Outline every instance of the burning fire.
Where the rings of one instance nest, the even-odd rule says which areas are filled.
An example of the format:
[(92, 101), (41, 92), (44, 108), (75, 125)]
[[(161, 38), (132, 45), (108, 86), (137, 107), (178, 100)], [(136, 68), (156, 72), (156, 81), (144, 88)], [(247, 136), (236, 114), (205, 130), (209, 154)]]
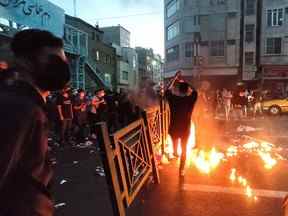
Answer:
[[(206, 151), (198, 149), (194, 149), (195, 145), (196, 145), (195, 132), (195, 125), (193, 122), (191, 125), (191, 129), (189, 138), (187, 146), (187, 150), (186, 155), (187, 155), (186, 166), (195, 166), (201, 173), (208, 174), (218, 167), (224, 157), (224, 154), (219, 152), (214, 148), (213, 147), (210, 151)], [(174, 150), (173, 148), (173, 144), (172, 140), (170, 136), (168, 136), (166, 152), (168, 153), (170, 157), (173, 157)], [(179, 156), (181, 156), (182, 151), (181, 146), (181, 140), (178, 141), (177, 154)]]
[[(227, 148), (224, 153), (220, 152), (213, 146), (210, 150), (198, 149), (195, 148), (196, 144), (195, 131), (195, 125), (196, 124), (192, 123), (189, 140), (187, 146), (187, 154), (186, 167), (194, 167), (201, 173), (209, 175), (210, 174), (219, 167), (222, 162), (226, 161), (231, 160), (239, 155), (239, 153), (252, 154), (258, 156), (264, 163), (264, 169), (270, 170), (274, 168), (277, 164), (279, 160), (285, 160), (278, 152), (279, 152), (273, 144), (264, 141), (251, 139), (246, 143), (242, 145), (233, 145)], [(243, 188), (243, 193), (249, 198), (257, 201), (258, 199), (248, 180), (240, 174), (236, 168), (232, 168), (229, 175), (229, 179), (233, 185), (237, 185)], [(165, 150), (169, 157), (173, 157), (174, 152), (172, 139), (168, 135), (167, 145)], [(178, 141), (177, 155), (180, 156), (182, 152), (181, 145), (181, 140)]]

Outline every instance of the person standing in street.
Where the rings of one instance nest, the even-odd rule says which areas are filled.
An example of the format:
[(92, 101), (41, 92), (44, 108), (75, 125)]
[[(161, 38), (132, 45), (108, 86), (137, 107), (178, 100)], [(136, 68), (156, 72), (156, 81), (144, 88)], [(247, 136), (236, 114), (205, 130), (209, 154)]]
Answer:
[(87, 114), (88, 116), (87, 108), (89, 105), (89, 101), (87, 101), (85, 91), (82, 89), (81, 88), (78, 92), (78, 94), (75, 99), (73, 103), (74, 113), (77, 130), (76, 135), (77, 142), (81, 143), (79, 144), (84, 144), (88, 139), (89, 132), (88, 123), (88, 119)]
[(232, 101), (233, 96), (231, 92), (231, 91), (228, 90), (224, 88), (222, 94), (223, 103), (225, 112), (225, 117), (226, 121), (230, 120), (231, 109), (232, 104), (231, 100)]
[(68, 143), (70, 138), (72, 126), (73, 114), (72, 100), (69, 94), (69, 89), (64, 89), (61, 93), (57, 98), (57, 107), (60, 123), (60, 145), (64, 146), (64, 145)]
[[(179, 175), (184, 178), (185, 172), (186, 154), (186, 150), (190, 133), (190, 130), (192, 118), (192, 114), (195, 104), (197, 100), (198, 94), (195, 90), (190, 87), (188, 83), (180, 79), (181, 75), (180, 71), (176, 73), (176, 74), (168, 86), (168, 88), (165, 93), (167, 99), (170, 107), (171, 113), (171, 121), (169, 130), (169, 134), (171, 135), (173, 142), (174, 152), (174, 156), (178, 158), (177, 151), (177, 147), (179, 138), (181, 141), (181, 147), (182, 151), (180, 164)], [(175, 87), (177, 83), (178, 87)]]
[(91, 100), (90, 107), (88, 114), (89, 123), (92, 133), (94, 134), (96, 130), (96, 124), (101, 121), (101, 110), (99, 107), (103, 105), (101, 104), (106, 104), (105, 100), (104, 99), (105, 93), (104, 89), (100, 89), (96, 91), (95, 90), (95, 95), (93, 96)]
[(35, 29), (29, 29), (17, 33), (14, 37), (11, 44), (11, 48), (14, 54), (14, 68), (10, 68), (9, 82), (1, 82), (0, 87), (0, 100), (2, 104), (0, 107), (0, 138), (1, 142), (0, 149), (0, 216), (52, 216), (54, 211), (54, 206), (48, 186), (52, 177), (52, 171), (48, 156), (48, 122), (45, 111), (46, 99), (50, 91), (55, 91), (63, 89), (70, 79), (70, 72), (66, 57), (64, 53), (62, 40), (49, 32)]

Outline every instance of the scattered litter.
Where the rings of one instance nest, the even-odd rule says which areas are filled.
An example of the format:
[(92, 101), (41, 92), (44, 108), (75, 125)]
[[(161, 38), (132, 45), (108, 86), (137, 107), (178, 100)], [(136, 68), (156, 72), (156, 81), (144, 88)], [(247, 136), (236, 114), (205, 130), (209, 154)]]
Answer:
[(97, 166), (95, 171), (98, 176), (104, 177), (105, 176), (105, 172), (103, 167)]
[(50, 161), (52, 165), (58, 164), (57, 163), (57, 162), (56, 158), (51, 158)]
[(61, 185), (67, 182), (66, 180), (62, 180), (60, 183)]
[(53, 206), (56, 208), (62, 207), (66, 206), (66, 203), (60, 203)]
[(91, 147), (94, 143), (90, 141), (86, 141), (85, 143), (81, 143), (77, 145), (75, 145), (79, 148), (86, 148)]
[(237, 132), (254, 132), (264, 130), (260, 128), (256, 128), (249, 126), (245, 126), (241, 125), (237, 128)]

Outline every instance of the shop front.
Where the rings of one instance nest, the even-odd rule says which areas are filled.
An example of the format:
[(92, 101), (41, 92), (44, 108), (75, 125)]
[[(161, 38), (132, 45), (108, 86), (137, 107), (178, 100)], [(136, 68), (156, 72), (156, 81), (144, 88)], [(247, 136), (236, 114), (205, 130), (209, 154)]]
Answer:
[(269, 90), (273, 94), (278, 97), (286, 97), (288, 92), (288, 65), (262, 65), (262, 85), (263, 89)]

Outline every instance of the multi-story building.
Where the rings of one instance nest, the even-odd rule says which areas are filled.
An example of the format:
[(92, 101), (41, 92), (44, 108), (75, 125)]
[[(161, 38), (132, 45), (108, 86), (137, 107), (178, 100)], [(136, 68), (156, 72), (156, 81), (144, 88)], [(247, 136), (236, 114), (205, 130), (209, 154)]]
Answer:
[(239, 24), (241, 19), (241, 0), (165, 0), (165, 38), (166, 58), (164, 72), (164, 76), (168, 78), (173, 76), (177, 70), (182, 70), (185, 77), (190, 80), (201, 79), (215, 80), (219, 83), (229, 80), (237, 80), (239, 75), (240, 58), (239, 54), (241, 45), (240, 34), (241, 29)]
[[(80, 78), (85, 81), (85, 90), (93, 91), (100, 87), (106, 87), (112, 89), (116, 89), (116, 72), (117, 68), (116, 51), (111, 45), (105, 43), (103, 39), (103, 32), (96, 25), (95, 27), (79, 18), (66, 15), (66, 25), (80, 30), (86, 34), (87, 38), (87, 56), (83, 60), (83, 68), (85, 73), (80, 74)], [(66, 31), (65, 37), (77, 44), (85, 43), (83, 39), (82, 41), (80, 36), (80, 38), (75, 37), (67, 32)]]
[(240, 60), (240, 74), (242, 71), (242, 76), (241, 76), (244, 81), (248, 81), (257, 80), (259, 74), (256, 73), (259, 71), (260, 55), (261, 57), (260, 48), (261, 20), (262, 13), (261, 9), (262, 5), (262, 0), (241, 0), (241, 13), (242, 18), (240, 21), (241, 35), (241, 42), (240, 51), (241, 55)]
[(162, 79), (163, 66), (163, 62), (160, 55), (155, 55), (153, 49), (148, 49), (140, 47), (136, 47), (136, 51), (138, 55), (139, 69), (139, 77), (140, 81), (144, 81), (148, 80), (152, 81), (156, 84), (158, 84)]
[(165, 75), (168, 78), (174, 75), (177, 70), (182, 70), (187, 78), (191, 79), (196, 78), (210, 80), (215, 83), (226, 83), (222, 81), (228, 80), (232, 83), (231, 81), (256, 81), (263, 80), (263, 83), (273, 83), (281, 81), (280, 84), (284, 90), (288, 74), (287, 70), (288, 60), (288, 47), (287, 43), (288, 25), (287, 19), (288, 15), (288, 0), (205, 0), (165, 0), (165, 46), (166, 50)]
[(266, 86), (273, 86), (273, 89), (277, 89), (283, 92), (288, 91), (288, 0), (263, 0), (262, 16), (261, 45), (261, 72), (263, 83)]
[(103, 31), (104, 31), (104, 40), (109, 43), (110, 42), (111, 42), (121, 47), (130, 47), (130, 37), (131, 33), (121, 25), (117, 25), (119, 26), (104, 27), (100, 29)]
[(138, 64), (138, 56), (136, 52), (133, 48), (125, 47), (121, 47), (113, 43), (113, 47), (115, 47), (118, 59), (117, 60), (117, 72), (118, 70), (117, 77), (117, 89), (118, 91), (132, 89), (137, 89), (139, 83)]
[(117, 57), (118, 55), (117, 64), (117, 90), (124, 89), (134, 89), (138, 87), (139, 80), (138, 65), (138, 56), (134, 48), (130, 48), (130, 32), (122, 26), (118, 25), (119, 26), (105, 27), (100, 29), (104, 32), (104, 39), (106, 43), (110, 43), (117, 51)]

